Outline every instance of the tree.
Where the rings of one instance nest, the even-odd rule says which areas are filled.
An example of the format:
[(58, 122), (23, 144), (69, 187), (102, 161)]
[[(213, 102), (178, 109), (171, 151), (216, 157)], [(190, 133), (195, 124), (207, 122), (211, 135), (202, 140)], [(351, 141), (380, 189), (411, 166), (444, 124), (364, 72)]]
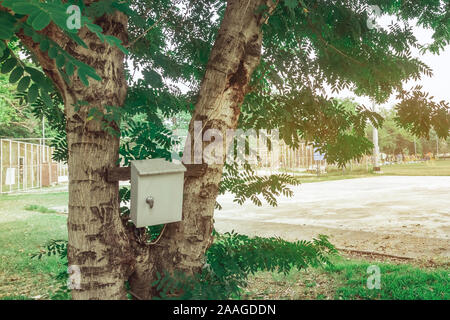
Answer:
[[(42, 113), (40, 108), (36, 105), (32, 106), (32, 108), (27, 107), (25, 103), (17, 99), (18, 95), (17, 90), (17, 84), (11, 83), (8, 76), (0, 73), (0, 137), (27, 138), (42, 137), (42, 127), (41, 123), (42, 119)], [(48, 123), (45, 123), (46, 136), (53, 136), (56, 132), (51, 128)], [(9, 47), (16, 55), (19, 51), (16, 42), (9, 42)]]
[(26, 108), (17, 103), (14, 96), (15, 88), (9, 83), (8, 78), (3, 75), (0, 75), (0, 87), (1, 85), (0, 93), (1, 97), (0, 104), (0, 136), (5, 137), (29, 137), (32, 132), (28, 129), (36, 127), (36, 122)]
[[(146, 115), (147, 124), (130, 125), (137, 135), (161, 126), (160, 117), (194, 109), (189, 130), (193, 134), (193, 121), (200, 120), (206, 127), (224, 131), (237, 128), (279, 129), (281, 137), (290, 144), (298, 143), (298, 135), (318, 143), (332, 161), (342, 163), (369, 150), (371, 146), (363, 135), (368, 120), (378, 126), (382, 118), (360, 105), (354, 113), (323, 93), (327, 85), (335, 91), (348, 88), (381, 102), (397, 91), (404, 98), (399, 107), (403, 125), (425, 135), (432, 126), (442, 136), (449, 134), (448, 104), (435, 104), (420, 92), (410, 95), (402, 90), (402, 82), (431, 72), (423, 63), (409, 56), (409, 47), (418, 45), (409, 26), (392, 25), (389, 30), (370, 29), (367, 24), (367, 1), (274, 0), (184, 1), (73, 1), (3, 0), (0, 5), (1, 33), (2, 71), (20, 81), (30, 103), (39, 96), (50, 108), (53, 104), (48, 93), (56, 92), (64, 104), (68, 151), (69, 179), (68, 264), (81, 266), (81, 288), (72, 290), (74, 299), (125, 299), (127, 279), (135, 297), (146, 299), (157, 293), (151, 285), (157, 272), (181, 270), (190, 274), (203, 268), (205, 252), (212, 242), (213, 214), (224, 164), (209, 165), (204, 176), (185, 178), (184, 188), (183, 222), (167, 225), (157, 245), (149, 244), (141, 231), (129, 226), (120, 214), (118, 184), (107, 181), (106, 170), (118, 165), (120, 116)], [(404, 20), (418, 18), (421, 25), (435, 29), (435, 41), (429, 49), (437, 51), (450, 40), (448, 29), (448, 5), (437, 1), (380, 1), (373, 1), (383, 10)], [(44, 72), (25, 66), (4, 44), (15, 36)], [(68, 27), (66, 9), (70, 2), (81, 5), (82, 18), (79, 31)], [(141, 69), (144, 79), (127, 81), (131, 86), (127, 92), (125, 53)], [(183, 95), (170, 84), (177, 81), (188, 83), (191, 92)], [(126, 161), (140, 156), (129, 146), (120, 152)], [(161, 154), (161, 150), (149, 149), (146, 156)], [(417, 122), (417, 109), (423, 110)]]
[[(398, 117), (394, 109), (386, 110), (382, 109), (379, 113), (384, 117), (383, 125), (379, 130), (379, 143), (381, 152), (391, 155), (396, 155), (405, 153), (411, 155), (415, 154), (419, 156), (424, 155), (430, 152), (434, 154), (436, 151), (436, 142), (438, 138), (434, 130), (430, 130), (429, 137), (415, 137), (415, 135), (398, 125)], [(448, 140), (440, 139), (439, 147), (440, 153), (448, 153), (448, 143), (449, 138), (446, 139)], [(372, 140), (372, 131), (371, 127), (366, 129), (367, 139)]]
[[(396, 115), (394, 110), (380, 110), (380, 114), (384, 117), (383, 126), (379, 130), (379, 141), (380, 151), (387, 154), (392, 155), (402, 154), (407, 149), (409, 154), (414, 154), (414, 136), (406, 130), (399, 127), (395, 120)], [(367, 130), (368, 139), (372, 139), (372, 130)]]

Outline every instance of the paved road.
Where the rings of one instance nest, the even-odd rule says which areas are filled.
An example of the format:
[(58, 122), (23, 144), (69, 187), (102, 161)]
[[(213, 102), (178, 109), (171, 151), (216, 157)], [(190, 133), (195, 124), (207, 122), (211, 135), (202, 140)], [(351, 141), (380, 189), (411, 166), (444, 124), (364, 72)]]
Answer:
[(420, 256), (450, 256), (450, 177), (446, 176), (439, 177), (423, 176), (408, 177), (404, 176), (382, 176), (375, 177), (303, 184), (294, 188), (294, 198), (280, 198), (278, 207), (273, 208), (266, 204), (260, 207), (249, 204), (242, 206), (233, 203), (233, 196), (229, 194), (219, 197), (218, 201), (224, 209), (215, 213), (216, 227), (219, 231), (229, 231), (233, 229), (239, 232), (255, 235), (270, 236), (276, 235), (289, 239), (309, 239), (320, 233), (329, 234), (338, 246), (352, 249), (377, 251), (399, 255)]

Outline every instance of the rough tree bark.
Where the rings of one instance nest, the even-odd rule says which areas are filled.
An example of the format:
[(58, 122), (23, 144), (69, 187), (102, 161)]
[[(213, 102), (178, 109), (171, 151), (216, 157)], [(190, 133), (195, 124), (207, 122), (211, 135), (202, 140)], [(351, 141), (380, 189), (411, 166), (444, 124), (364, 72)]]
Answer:
[[(123, 65), (125, 57), (120, 50), (103, 43), (92, 33), (84, 30), (80, 32), (80, 37), (87, 43), (89, 50), (77, 46), (76, 51), (66, 46), (66, 50), (76, 58), (94, 67), (102, 78), (102, 82), (92, 81), (87, 88), (78, 80), (74, 81), (71, 87), (66, 89), (64, 96), (67, 120), (67, 136), (69, 151), (69, 217), (68, 221), (69, 241), (68, 253), (69, 265), (81, 265), (81, 290), (72, 290), (74, 299), (126, 299), (125, 281), (129, 267), (134, 258), (129, 250), (129, 240), (119, 214), (119, 206), (118, 183), (106, 182), (106, 169), (117, 165), (118, 159), (119, 138), (102, 129), (99, 122), (86, 120), (88, 108), (94, 107), (102, 109), (106, 106), (122, 106), (126, 96), (126, 84)], [(113, 16), (105, 16), (97, 21), (106, 34), (110, 34), (123, 39), (126, 34), (126, 16), (118, 13)], [(89, 105), (77, 112), (71, 106), (78, 101), (87, 101)]]
[[(236, 129), (240, 112), (240, 108), (247, 90), (251, 75), (258, 63), (261, 55), (262, 37), (262, 25), (266, 19), (256, 10), (262, 5), (267, 5), (270, 12), (276, 4), (271, 0), (229, 0), (216, 40), (211, 52), (204, 77), (200, 89), (199, 96), (189, 128), (190, 136), (194, 137), (194, 121), (201, 121), (204, 131), (211, 128), (219, 130), (225, 138), (226, 129)], [(213, 215), (218, 188), (222, 175), (223, 164), (210, 164), (204, 176), (198, 177), (186, 177), (184, 183), (183, 220), (179, 223), (169, 224), (157, 246), (139, 248), (138, 262), (135, 271), (130, 279), (131, 290), (138, 296), (142, 298), (149, 298), (153, 293), (150, 284), (155, 277), (155, 272), (180, 270), (189, 273), (198, 272), (204, 264), (204, 254), (212, 243)], [(203, 149), (209, 143), (203, 142)], [(224, 160), (227, 153), (223, 152)]]
[[(72, 290), (73, 299), (126, 299), (125, 281), (129, 274), (134, 258), (129, 249), (129, 238), (119, 215), (119, 206), (118, 183), (111, 183), (106, 181), (106, 170), (118, 165), (118, 156), (119, 138), (106, 132), (99, 121), (88, 121), (87, 116), (89, 109), (94, 108), (104, 111), (104, 106), (122, 106), (126, 96), (126, 81), (124, 75), (124, 54), (118, 49), (101, 42), (96, 35), (84, 28), (80, 30), (79, 35), (87, 45), (87, 49), (73, 43), (52, 23), (43, 32), (75, 58), (95, 68), (102, 81), (98, 82), (91, 79), (89, 87), (85, 86), (76, 76), (72, 77), (70, 86), (62, 79), (53, 60), (39, 49), (39, 45), (23, 34), (19, 35), (23, 43), (35, 54), (47, 76), (51, 79), (61, 94), (64, 102), (67, 121), (67, 130), (69, 176), (68, 255), (69, 266), (78, 266), (81, 276), (80, 288)], [(127, 17), (122, 13), (100, 17), (94, 22), (103, 28), (105, 34), (113, 35), (125, 41)], [(75, 104), (80, 101), (88, 102), (77, 110)], [(94, 1), (85, 1), (86, 4)]]

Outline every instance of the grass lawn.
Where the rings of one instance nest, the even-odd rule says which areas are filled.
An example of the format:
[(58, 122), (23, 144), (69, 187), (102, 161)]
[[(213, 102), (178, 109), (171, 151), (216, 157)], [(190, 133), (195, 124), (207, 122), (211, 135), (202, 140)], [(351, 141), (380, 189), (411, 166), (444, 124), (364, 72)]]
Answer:
[(305, 183), (326, 181), (370, 177), (374, 177), (382, 175), (413, 176), (450, 176), (450, 160), (434, 160), (417, 163), (405, 164), (395, 164), (382, 166), (382, 173), (378, 174), (373, 173), (369, 166), (369, 173), (366, 167), (354, 167), (353, 169), (347, 168), (343, 170), (341, 169), (330, 168), (327, 173), (323, 173), (319, 176), (315, 175), (302, 175), (298, 173), (296, 175), (301, 183)]
[[(421, 267), (390, 262), (370, 261), (366, 259), (345, 258), (339, 257), (334, 260), (334, 265), (319, 269), (293, 270), (287, 276), (279, 273), (260, 272), (251, 277), (243, 298), (254, 299), (450, 299), (449, 264), (443, 264), (438, 267)], [(51, 207), (63, 206), (67, 203), (68, 195), (66, 191), (57, 193), (10, 195), (0, 196), (0, 299), (50, 299), (61, 284), (53, 278), (66, 269), (57, 256), (44, 257), (40, 260), (30, 258), (50, 239), (67, 239), (66, 222), (66, 214), (52, 213)], [(367, 266), (377, 264), (381, 270), (381, 289), (368, 290), (366, 286), (367, 276)], [(36, 211), (25, 210), (34, 207)]]
[(398, 164), (383, 166), (382, 169), (384, 175), (390, 175), (413, 176), (450, 176), (450, 160), (436, 160), (432, 161), (427, 161), (418, 163), (406, 164)]
[(41, 207), (61, 206), (67, 204), (68, 193), (57, 193), (10, 195), (0, 195), (0, 299), (32, 297), (40, 296), (45, 299), (51, 291), (57, 288), (58, 284), (53, 278), (65, 268), (57, 257), (46, 257), (41, 260), (31, 259), (31, 255), (37, 253), (44, 244), (51, 239), (67, 239), (66, 215), (55, 213), (43, 213), (24, 209), (33, 205), (38, 206), (38, 210), (44, 211)]
[[(450, 300), (449, 264), (445, 263), (432, 267), (421, 267), (414, 265), (389, 262), (341, 257), (336, 257), (333, 261), (333, 265), (318, 269), (294, 270), (286, 275), (275, 272), (260, 272), (251, 278), (244, 297), (250, 299), (337, 299), (341, 300), (366, 299), (398, 299), (402, 300), (417, 299), (424, 299), (428, 300), (441, 299)], [(367, 273), (367, 268), (372, 265), (380, 267), (380, 289), (368, 289), (367, 281), (371, 273)]]

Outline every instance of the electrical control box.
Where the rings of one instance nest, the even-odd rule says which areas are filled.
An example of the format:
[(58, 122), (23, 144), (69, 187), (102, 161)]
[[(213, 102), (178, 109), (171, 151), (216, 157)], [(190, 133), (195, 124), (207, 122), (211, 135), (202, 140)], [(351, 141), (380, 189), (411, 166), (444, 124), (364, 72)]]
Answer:
[(148, 226), (177, 222), (182, 220), (183, 189), (184, 183), (184, 174), (186, 167), (182, 164), (177, 164), (161, 159), (148, 159), (131, 161), (131, 180), (130, 213), (131, 219), (138, 228)]

